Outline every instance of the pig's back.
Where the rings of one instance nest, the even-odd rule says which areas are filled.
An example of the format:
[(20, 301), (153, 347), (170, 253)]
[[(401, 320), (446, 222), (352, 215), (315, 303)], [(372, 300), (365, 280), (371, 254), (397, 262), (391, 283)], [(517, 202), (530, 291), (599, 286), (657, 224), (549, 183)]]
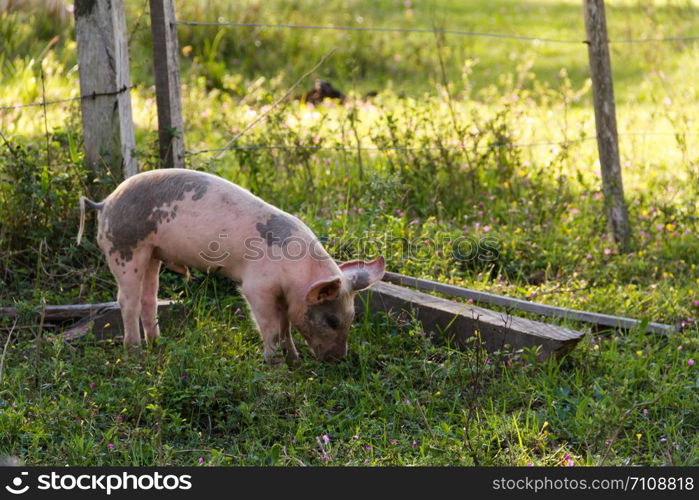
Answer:
[(141, 244), (155, 248), (160, 259), (197, 268), (210, 268), (214, 249), (222, 254), (229, 253), (231, 262), (242, 260), (247, 240), (257, 238), (269, 247), (282, 244), (284, 239), (292, 236), (315, 241), (315, 235), (299, 220), (260, 199), (248, 191), (222, 178), (206, 173), (184, 169), (161, 169), (138, 174), (124, 181), (106, 200), (100, 218), (100, 247), (126, 262), (130, 261), (134, 252)]

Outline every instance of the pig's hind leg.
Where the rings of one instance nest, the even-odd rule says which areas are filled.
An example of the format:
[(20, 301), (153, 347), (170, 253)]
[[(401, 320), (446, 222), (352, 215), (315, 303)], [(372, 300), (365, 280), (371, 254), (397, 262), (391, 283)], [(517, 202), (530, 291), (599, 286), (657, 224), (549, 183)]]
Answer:
[(141, 248), (133, 251), (132, 258), (127, 261), (117, 261), (116, 256), (108, 258), (109, 266), (118, 284), (118, 290), (117, 299), (121, 312), (124, 325), (124, 345), (139, 345), (141, 341), (139, 319), (142, 307), (141, 303), (144, 279), (151, 257), (152, 249)]
[(159, 274), (161, 261), (152, 257), (146, 268), (143, 282), (141, 298), (141, 310), (140, 315), (144, 330), (146, 340), (151, 343), (160, 336), (159, 326), (157, 319), (157, 297), (159, 285)]

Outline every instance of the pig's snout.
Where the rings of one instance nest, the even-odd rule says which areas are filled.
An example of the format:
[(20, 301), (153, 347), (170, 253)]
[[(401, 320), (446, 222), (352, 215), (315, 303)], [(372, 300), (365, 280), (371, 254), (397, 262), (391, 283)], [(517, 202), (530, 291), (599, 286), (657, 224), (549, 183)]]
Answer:
[(348, 349), (346, 344), (341, 346), (337, 346), (330, 349), (324, 351), (320, 350), (316, 351), (316, 358), (324, 362), (333, 362), (340, 361), (346, 357)]

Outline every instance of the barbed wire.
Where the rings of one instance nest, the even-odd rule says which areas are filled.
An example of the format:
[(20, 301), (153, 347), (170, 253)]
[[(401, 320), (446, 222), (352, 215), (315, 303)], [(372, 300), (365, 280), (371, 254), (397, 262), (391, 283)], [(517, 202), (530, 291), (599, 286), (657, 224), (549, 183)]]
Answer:
[[(252, 27), (286, 29), (326, 30), (345, 31), (383, 32), (416, 33), (447, 34), (465, 36), (510, 39), (523, 41), (568, 44), (586, 44), (590, 42), (585, 39), (565, 39), (531, 36), (458, 30), (414, 28), (386, 27), (333, 26), (262, 23), (216, 22), (180, 20), (174, 23), (175, 25), (192, 26), (218, 26), (241, 27)], [(609, 44), (654, 43), (658, 42), (691, 41), (699, 40), (699, 35), (688, 35), (690, 36), (607, 40)]]
[(107, 92), (94, 92), (89, 94), (68, 98), (52, 100), (46, 100), (37, 102), (20, 104), (3, 106), (0, 106), (0, 111), (11, 110), (33, 107), (41, 107), (45, 106), (89, 99), (94, 99), (103, 96), (115, 96), (130, 90), (134, 87), (130, 85), (131, 86), (125, 86), (115, 91)]
[(611, 44), (623, 44), (646, 43), (666, 42), (687, 41), (695, 41), (699, 40), (699, 35), (688, 35), (690, 36), (678, 37), (671, 37), (651, 38), (629, 39), (609, 40), (608, 43)]
[[(384, 147), (370, 146), (365, 147), (349, 146), (330, 146), (267, 144), (249, 144), (247, 145), (233, 145), (226, 147), (205, 149), (193, 151), (185, 151), (186, 156), (197, 156), (202, 154), (215, 153), (237, 150), (307, 150), (318, 151), (346, 151), (350, 152), (365, 151), (369, 152), (396, 151), (440, 151), (444, 150), (453, 151), (473, 151), (473, 149), (465, 148), (459, 145), (451, 146), (388, 146)], [(500, 143), (478, 146), (475, 150), (510, 149), (520, 149), (547, 146), (565, 146), (573, 144), (597, 140), (595, 135), (586, 137), (561, 141), (542, 141), (530, 143)], [(652, 136), (699, 136), (699, 132), (625, 132), (617, 134), (621, 138), (626, 138)]]
[(61, 99), (44, 101), (22, 104), (4, 106), (0, 106), (0, 111), (11, 110), (33, 107), (41, 107), (47, 105), (59, 104), (81, 100), (81, 96), (77, 96), (77, 97)]
[(311, 74), (325, 62), (336, 50), (336, 48), (332, 48), (329, 52), (324, 55), (314, 66), (303, 75), (279, 98), (275, 102), (244, 128), (240, 131), (231, 139), (228, 142), (224, 148), (224, 151), (237, 141), (242, 135), (267, 116), (266, 115), (270, 112), (291, 94), (291, 92), (307, 78)]
[(515, 35), (469, 31), (441, 29), (405, 28), (393, 27), (367, 27), (345, 26), (304, 25), (288, 24), (254, 23), (214, 22), (186, 21), (177, 21), (173, 24), (179, 25), (194, 26), (216, 26), (251, 27), (325, 30), (387, 32), (445, 34), (480, 37), (511, 39), (524, 41), (539, 42), (561, 43), (566, 44), (583, 44), (585, 40), (559, 39), (521, 35)]
[[(234, 145), (222, 148), (213, 148), (184, 152), (188, 156), (196, 156), (201, 154), (214, 153), (220, 153), (235, 150), (291, 150), (295, 149), (304, 150), (327, 151), (348, 151), (352, 152), (363, 151), (425, 151), (429, 150), (440, 151), (446, 150), (457, 151), (470, 151), (474, 150), (460, 146), (391, 146), (383, 147), (371, 146), (367, 147), (345, 146), (323, 146), (301, 145), (281, 145), (277, 144), (273, 145), (254, 144), (252, 145)], [(564, 141), (544, 141), (524, 144), (514, 143), (502, 143), (479, 146), (475, 150), (506, 149), (511, 149), (558, 145), (559, 146), (588, 141), (597, 139), (594, 136)]]

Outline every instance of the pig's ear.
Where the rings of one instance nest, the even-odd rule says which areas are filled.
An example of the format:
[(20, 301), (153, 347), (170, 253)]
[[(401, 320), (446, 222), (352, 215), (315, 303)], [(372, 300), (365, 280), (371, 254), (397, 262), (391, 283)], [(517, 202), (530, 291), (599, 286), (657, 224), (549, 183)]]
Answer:
[(338, 297), (341, 287), (341, 277), (337, 277), (331, 279), (318, 281), (312, 284), (309, 288), (306, 294), (306, 302), (310, 305), (315, 305), (333, 300)]
[(385, 271), (385, 262), (383, 257), (381, 255), (373, 261), (369, 262), (357, 260), (344, 263), (339, 266), (341, 270), (352, 286), (353, 291), (359, 291), (367, 288), (376, 282), (382, 279)]

